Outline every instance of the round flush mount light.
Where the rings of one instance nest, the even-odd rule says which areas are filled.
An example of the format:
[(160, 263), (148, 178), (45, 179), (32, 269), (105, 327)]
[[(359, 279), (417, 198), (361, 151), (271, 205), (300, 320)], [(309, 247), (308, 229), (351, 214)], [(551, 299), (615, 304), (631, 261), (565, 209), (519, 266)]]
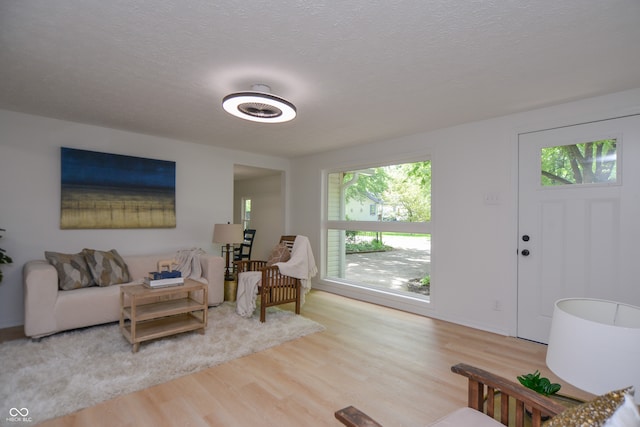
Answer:
[(222, 105), (224, 110), (237, 117), (247, 120), (264, 123), (280, 123), (289, 121), (295, 118), (297, 114), (296, 107), (288, 101), (280, 97), (271, 94), (269, 86), (257, 84), (252, 86), (251, 91), (233, 93), (224, 97)]

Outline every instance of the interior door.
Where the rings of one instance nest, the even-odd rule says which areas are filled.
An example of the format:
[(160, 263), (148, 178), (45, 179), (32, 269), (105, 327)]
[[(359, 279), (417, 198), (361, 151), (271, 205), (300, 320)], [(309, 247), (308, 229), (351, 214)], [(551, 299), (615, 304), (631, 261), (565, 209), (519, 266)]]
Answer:
[(640, 281), (636, 265), (640, 263), (640, 114), (625, 117), (519, 135), (518, 312), (518, 337), (546, 343), (555, 300), (568, 297), (590, 297), (617, 301), (640, 306)]

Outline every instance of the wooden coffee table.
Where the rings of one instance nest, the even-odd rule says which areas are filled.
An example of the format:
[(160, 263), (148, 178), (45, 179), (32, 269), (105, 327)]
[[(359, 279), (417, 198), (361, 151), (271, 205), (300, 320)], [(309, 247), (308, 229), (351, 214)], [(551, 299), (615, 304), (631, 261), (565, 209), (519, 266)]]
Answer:
[(207, 324), (208, 306), (208, 286), (202, 283), (186, 278), (183, 285), (154, 289), (141, 284), (120, 287), (120, 328), (124, 336), (133, 346), (132, 351), (137, 352), (141, 342), (177, 334), (184, 332), (198, 330), (204, 335)]

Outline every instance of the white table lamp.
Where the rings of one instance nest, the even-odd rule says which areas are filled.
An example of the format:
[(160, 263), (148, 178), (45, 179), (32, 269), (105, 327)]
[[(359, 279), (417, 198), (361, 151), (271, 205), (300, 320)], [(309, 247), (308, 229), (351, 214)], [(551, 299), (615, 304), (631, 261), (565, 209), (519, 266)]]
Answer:
[(547, 365), (556, 375), (576, 387), (596, 395), (601, 395), (613, 390), (634, 386), (636, 403), (640, 403), (640, 307), (610, 301), (584, 298), (570, 298), (557, 301), (554, 309), (546, 359)]

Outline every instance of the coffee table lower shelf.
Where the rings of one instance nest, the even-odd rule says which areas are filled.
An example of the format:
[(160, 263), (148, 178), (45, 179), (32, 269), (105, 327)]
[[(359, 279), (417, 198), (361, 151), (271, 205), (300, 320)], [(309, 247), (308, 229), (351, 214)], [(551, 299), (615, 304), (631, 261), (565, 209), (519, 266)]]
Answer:
[(136, 325), (136, 337), (134, 342), (131, 332), (131, 324), (128, 324), (123, 327), (122, 332), (129, 342), (135, 346), (141, 342), (151, 340), (168, 336), (200, 329), (201, 334), (205, 334), (205, 328), (202, 319), (190, 313), (181, 315), (165, 317), (157, 319), (139, 322)]

